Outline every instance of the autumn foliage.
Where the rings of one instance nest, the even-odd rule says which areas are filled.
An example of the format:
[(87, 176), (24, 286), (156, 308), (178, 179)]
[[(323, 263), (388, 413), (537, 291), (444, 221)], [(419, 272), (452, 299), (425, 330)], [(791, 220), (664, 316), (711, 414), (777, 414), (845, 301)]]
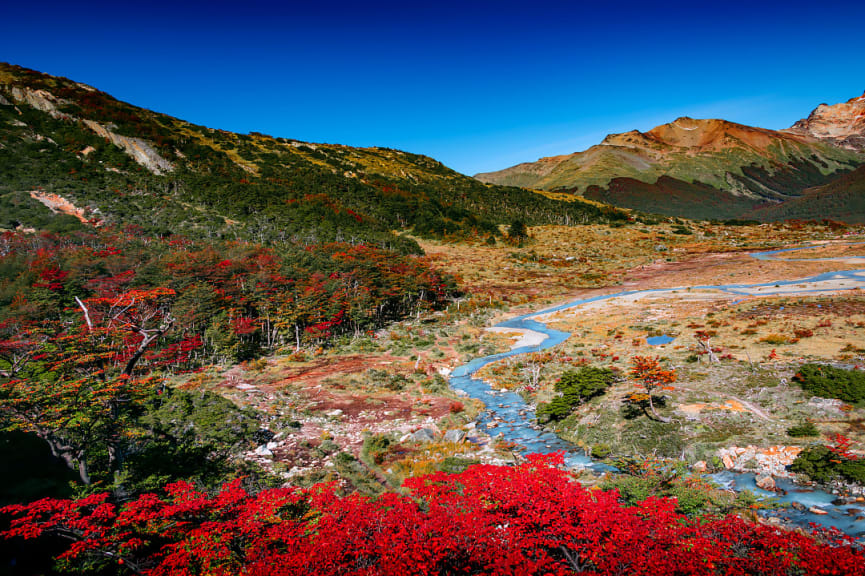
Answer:
[(147, 407), (146, 400), (161, 391), (164, 376), (198, 369), (209, 364), (242, 361), (279, 350), (297, 351), (306, 346), (321, 346), (342, 333), (359, 334), (405, 316), (444, 304), (455, 289), (453, 279), (430, 269), (422, 259), (362, 244), (333, 244), (275, 249), (244, 242), (198, 243), (179, 237), (152, 238), (132, 229), (64, 236), (2, 233), (0, 243), (0, 430), (34, 433), (86, 483), (115, 481), (142, 433), (135, 421)]
[(646, 392), (638, 392), (631, 395), (630, 400), (635, 403), (647, 403), (656, 419), (663, 421), (669, 421), (657, 415), (652, 397), (655, 391), (664, 390), (672, 390), (671, 384), (675, 382), (677, 378), (675, 370), (664, 369), (658, 357), (636, 356), (632, 360), (632, 366), (630, 372), (637, 386), (643, 388)]
[(37, 538), (60, 533), (72, 541), (60, 559), (68, 567), (87, 565), (120, 574), (181, 575), (397, 574), (546, 574), (715, 575), (862, 574), (865, 561), (862, 551), (836, 533), (823, 532), (814, 537), (748, 522), (736, 517), (690, 519), (675, 512), (675, 500), (652, 497), (631, 508), (621, 505), (617, 493), (585, 489), (556, 465), (562, 462), (562, 455), (534, 456), (516, 467), (477, 465), (459, 474), (438, 473), (406, 481), (407, 494), (387, 493), (376, 499), (360, 496), (336, 497), (332, 486), (272, 489), (252, 494), (233, 481), (212, 497), (185, 483), (171, 484), (164, 497), (149, 493), (119, 506), (100, 494), (77, 500), (44, 500), (3, 510), (14, 517), (5, 537)]

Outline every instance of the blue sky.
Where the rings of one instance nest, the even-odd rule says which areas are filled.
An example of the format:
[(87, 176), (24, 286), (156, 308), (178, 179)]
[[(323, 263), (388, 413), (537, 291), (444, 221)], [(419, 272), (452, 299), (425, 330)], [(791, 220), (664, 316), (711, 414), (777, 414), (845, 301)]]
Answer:
[(861, 95), (865, 89), (865, 63), (862, 46), (865, 2), (668, 2), (400, 2), (188, 2), (43, 2), (6, 5), (0, 23), (0, 60), (89, 83), (125, 101), (205, 125), (240, 132), (256, 131), (308, 141), (391, 147), (427, 154), (464, 173), (499, 169), (523, 161), (585, 149), (612, 132), (649, 128), (680, 116), (717, 117), (769, 128), (786, 128), (821, 102), (834, 103)]

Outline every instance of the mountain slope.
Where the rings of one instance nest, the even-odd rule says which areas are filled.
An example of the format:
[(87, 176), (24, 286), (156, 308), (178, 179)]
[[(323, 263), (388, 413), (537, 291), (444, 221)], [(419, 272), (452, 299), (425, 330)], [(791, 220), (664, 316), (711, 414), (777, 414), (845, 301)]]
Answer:
[(828, 141), (839, 147), (865, 152), (865, 94), (846, 102), (830, 106), (826, 104), (819, 105), (808, 117), (797, 122), (787, 131), (791, 133), (808, 135)]
[(748, 217), (763, 220), (801, 219), (806, 220), (821, 220), (829, 217), (851, 223), (865, 223), (865, 166), (861, 166), (852, 172), (845, 174), (825, 185), (805, 190), (801, 196), (780, 204), (771, 205), (755, 209)]
[(822, 107), (789, 130), (779, 131), (751, 127), (717, 119), (701, 120), (683, 117), (645, 132), (634, 131), (607, 136), (602, 143), (582, 152), (522, 164), (496, 172), (476, 174), (480, 181), (504, 185), (516, 185), (545, 190), (566, 190), (614, 205), (673, 215), (705, 218), (720, 211), (724, 217), (734, 217), (762, 205), (781, 202), (797, 197), (807, 188), (826, 184), (865, 161), (865, 153), (858, 145), (865, 132), (861, 116), (862, 99), (856, 99), (836, 107)]
[[(498, 225), (519, 217), (530, 224), (598, 221), (622, 215), (587, 204), (559, 201), (516, 188), (484, 185), (424, 156), (383, 148), (354, 148), (340, 145), (307, 143), (255, 133), (244, 135), (208, 128), (124, 103), (88, 85), (0, 63), (0, 199), (7, 220), (0, 227), (35, 227), (55, 218), (29, 193), (54, 194), (74, 204), (85, 218), (108, 224), (135, 224), (153, 232), (272, 241), (316, 243), (338, 240), (374, 242), (406, 250), (418, 250), (412, 241), (393, 235), (392, 230), (413, 229), (416, 234), (443, 236), (498, 235)], [(68, 227), (76, 223), (61, 219), (53, 225)]]

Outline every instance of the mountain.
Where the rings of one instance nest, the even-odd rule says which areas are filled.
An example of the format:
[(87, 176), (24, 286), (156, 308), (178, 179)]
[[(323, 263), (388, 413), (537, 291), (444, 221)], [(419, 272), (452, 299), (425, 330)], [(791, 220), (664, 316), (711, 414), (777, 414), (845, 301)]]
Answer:
[(797, 122), (790, 128), (788, 132), (808, 135), (828, 141), (840, 147), (865, 152), (865, 94), (846, 102), (834, 105), (820, 104), (808, 117)]
[(264, 242), (285, 241), (306, 244), (336, 241), (371, 242), (405, 251), (418, 251), (416, 243), (392, 232), (408, 230), (420, 235), (447, 237), (486, 237), (500, 234), (498, 226), (520, 218), (528, 224), (604, 221), (624, 215), (583, 202), (562, 202), (519, 188), (487, 185), (451, 170), (430, 157), (384, 148), (357, 148), (333, 144), (314, 144), (257, 133), (239, 134), (201, 126), (125, 103), (91, 86), (7, 64), (0, 66), (0, 228), (48, 228), (57, 231), (90, 225), (137, 225), (149, 233), (174, 234), (205, 238), (240, 238)]
[(482, 182), (547, 190), (567, 191), (613, 205), (672, 215), (701, 218), (733, 218), (762, 207), (774, 205), (799, 197), (805, 189), (827, 184), (865, 162), (864, 97), (834, 106), (821, 105), (805, 120), (798, 122), (790, 129), (779, 131), (752, 127), (717, 119), (702, 120), (682, 117), (644, 133), (637, 131), (609, 135), (599, 144), (581, 152), (521, 164), (496, 172), (482, 173), (474, 176)]

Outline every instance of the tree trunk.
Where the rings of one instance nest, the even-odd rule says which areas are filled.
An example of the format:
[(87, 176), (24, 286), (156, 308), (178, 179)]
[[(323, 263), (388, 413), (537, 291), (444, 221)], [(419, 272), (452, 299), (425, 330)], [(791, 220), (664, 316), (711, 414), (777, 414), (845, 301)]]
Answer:
[(649, 393), (649, 405), (652, 413), (657, 420), (664, 423), (668, 423), (672, 420), (658, 415), (654, 407), (651, 393)]

